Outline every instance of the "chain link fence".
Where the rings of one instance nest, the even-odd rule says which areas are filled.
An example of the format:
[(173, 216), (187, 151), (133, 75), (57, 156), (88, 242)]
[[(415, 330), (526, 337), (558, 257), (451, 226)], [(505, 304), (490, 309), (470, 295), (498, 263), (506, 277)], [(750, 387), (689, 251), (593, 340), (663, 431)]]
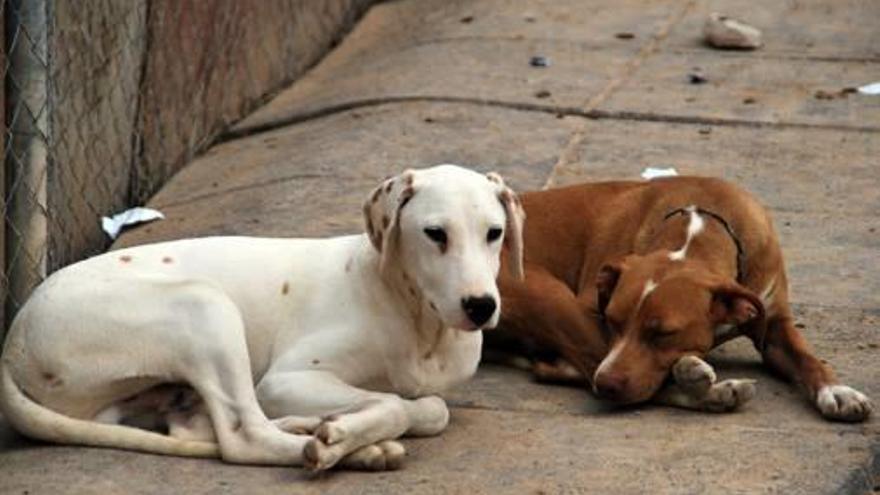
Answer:
[(5, 162), (2, 172), (4, 229), (0, 230), (0, 251), (5, 264), (0, 287), (4, 300), (2, 320), (7, 323), (36, 285), (55, 269), (107, 249), (111, 243), (100, 228), (100, 218), (144, 202), (172, 175), (215, 140), (227, 128), (300, 75), (323, 55), (368, 7), (372, 0), (0, 0), (2, 35), (3, 118), (2, 149)]

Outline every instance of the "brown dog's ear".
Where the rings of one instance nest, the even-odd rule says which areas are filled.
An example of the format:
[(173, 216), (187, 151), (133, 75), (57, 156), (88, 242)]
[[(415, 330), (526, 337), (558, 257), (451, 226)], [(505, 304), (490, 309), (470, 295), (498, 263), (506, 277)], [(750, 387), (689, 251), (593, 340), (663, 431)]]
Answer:
[(506, 220), (504, 243), (508, 253), (508, 266), (512, 276), (521, 281), (524, 277), (523, 258), (523, 230), (525, 218), (525, 212), (517, 195), (512, 189), (506, 186), (501, 176), (491, 171), (486, 176), (488, 180), (496, 185), (498, 198), (505, 210)]
[(414, 179), (416, 171), (409, 169), (397, 176), (387, 179), (372, 191), (363, 205), (363, 209), (366, 231), (374, 248), (381, 254), (380, 261), (380, 270), (385, 271), (389, 262), (397, 257), (394, 252), (397, 248), (399, 233), (399, 223), (401, 211), (415, 193)]
[(622, 260), (607, 263), (598, 271), (596, 278), (596, 285), (598, 297), (598, 311), (600, 315), (604, 314), (609, 303), (613, 292), (616, 287), (625, 265)]
[(751, 338), (759, 350), (763, 349), (766, 326), (766, 318), (764, 305), (758, 296), (748, 289), (732, 281), (718, 283), (711, 288), (712, 296), (710, 311), (710, 317), (715, 325), (733, 325), (740, 328), (742, 332)]

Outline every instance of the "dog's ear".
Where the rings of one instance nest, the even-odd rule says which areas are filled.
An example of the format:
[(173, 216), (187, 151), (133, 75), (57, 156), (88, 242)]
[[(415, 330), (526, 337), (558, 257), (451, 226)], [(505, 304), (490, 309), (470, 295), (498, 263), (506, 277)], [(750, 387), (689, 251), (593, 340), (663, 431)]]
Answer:
[(399, 222), (402, 209), (408, 203), (415, 193), (415, 170), (408, 169), (399, 175), (385, 180), (371, 192), (363, 206), (366, 231), (373, 246), (381, 254), (380, 261), (380, 267), (383, 272), (390, 261), (395, 258), (399, 235)]
[(744, 334), (748, 335), (759, 349), (763, 349), (764, 335), (766, 328), (766, 317), (764, 305), (760, 299), (755, 293), (733, 281), (719, 281), (710, 288), (712, 295), (710, 310), (710, 318), (715, 325), (733, 325), (741, 329)]
[(604, 314), (616, 286), (622, 273), (626, 267), (625, 263), (622, 258), (605, 264), (600, 269), (596, 276), (597, 302), (597, 308), (600, 315)]
[(523, 280), (524, 276), (523, 259), (523, 230), (525, 219), (525, 212), (518, 197), (514, 191), (506, 185), (499, 174), (492, 172), (485, 174), (488, 180), (494, 184), (497, 191), (497, 196), (505, 211), (506, 219), (504, 242), (508, 255), (508, 266), (512, 276), (519, 280)]

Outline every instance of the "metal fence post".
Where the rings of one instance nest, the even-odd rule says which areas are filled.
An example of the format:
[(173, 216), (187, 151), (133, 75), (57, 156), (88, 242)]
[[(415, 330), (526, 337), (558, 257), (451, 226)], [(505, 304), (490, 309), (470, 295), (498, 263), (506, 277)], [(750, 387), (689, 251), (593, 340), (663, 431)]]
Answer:
[(47, 236), (48, 232), (47, 189), (49, 121), (48, 52), (49, 9), (51, 0), (6, 0), (6, 45), (9, 62), (6, 78), (7, 111), (6, 119), (9, 136), (5, 167), (6, 174), (6, 273), (5, 316), (9, 321), (31, 291), (47, 273)]

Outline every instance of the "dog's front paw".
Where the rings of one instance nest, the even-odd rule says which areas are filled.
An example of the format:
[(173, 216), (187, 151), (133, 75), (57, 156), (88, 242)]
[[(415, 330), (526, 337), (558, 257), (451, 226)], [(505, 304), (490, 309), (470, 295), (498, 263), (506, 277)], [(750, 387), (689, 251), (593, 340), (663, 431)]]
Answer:
[(756, 394), (755, 380), (747, 379), (728, 379), (712, 385), (703, 400), (701, 404), (704, 410), (714, 412), (729, 412), (737, 409), (752, 399)]
[(342, 442), (347, 436), (345, 429), (331, 420), (324, 420), (314, 431), (314, 435), (326, 445), (333, 445)]
[(873, 407), (869, 398), (860, 392), (846, 385), (831, 385), (820, 388), (816, 398), (816, 405), (824, 417), (831, 420), (854, 422), (863, 421), (869, 417)]
[(351, 469), (374, 471), (396, 470), (402, 466), (406, 451), (403, 445), (399, 442), (392, 440), (388, 440), (372, 445), (366, 446), (359, 449), (346, 456), (339, 462), (339, 466)]
[(695, 397), (701, 397), (709, 393), (717, 378), (712, 366), (696, 356), (689, 355), (681, 358), (675, 363), (672, 370), (672, 374), (676, 384), (680, 387), (682, 391)]
[(317, 417), (286, 416), (271, 420), (273, 424), (281, 430), (287, 433), (302, 435), (312, 435), (318, 427), (322, 424), (322, 420)]

